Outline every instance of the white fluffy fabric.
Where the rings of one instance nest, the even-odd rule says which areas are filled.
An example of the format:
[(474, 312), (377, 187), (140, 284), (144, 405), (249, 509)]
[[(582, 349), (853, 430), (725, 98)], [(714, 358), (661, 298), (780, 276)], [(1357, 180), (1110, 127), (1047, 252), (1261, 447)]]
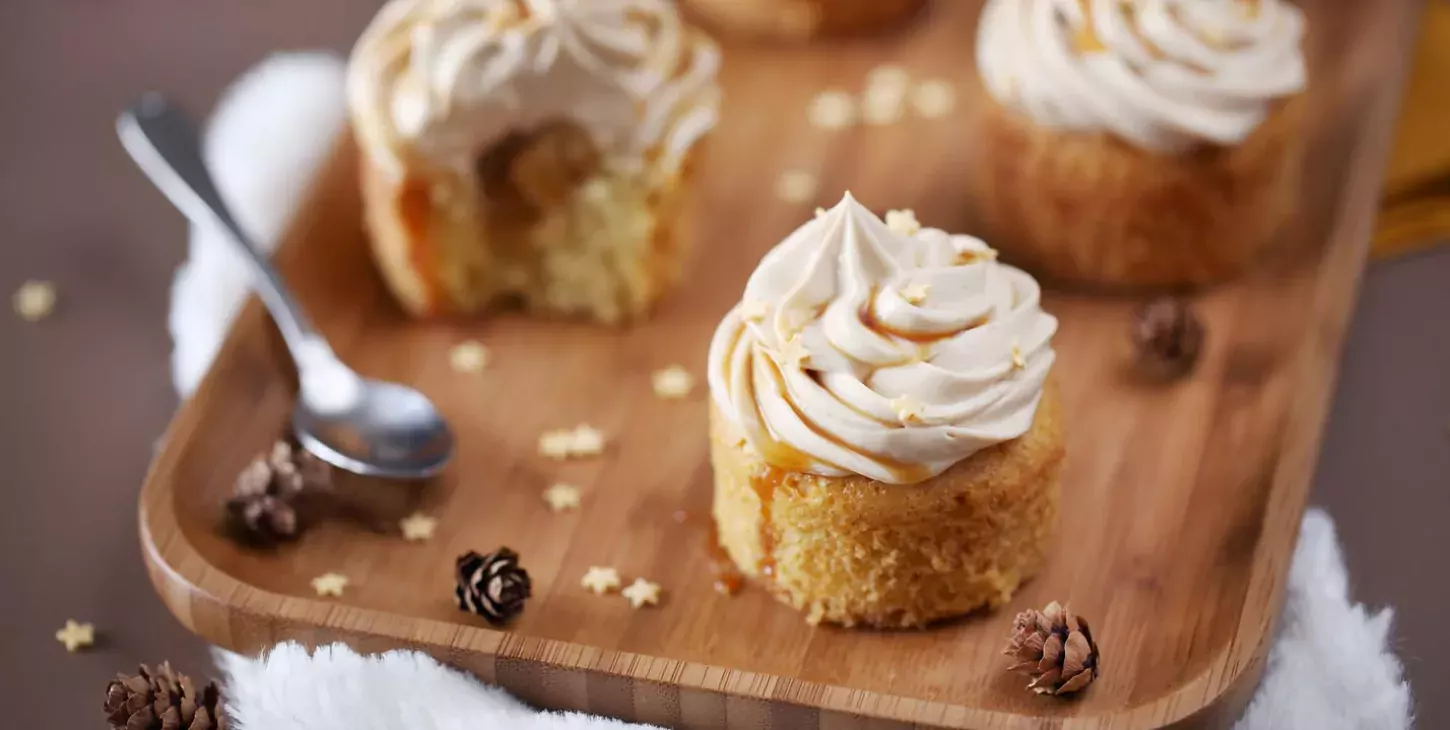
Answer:
[[(242, 730), (450, 730), (623, 728), (618, 721), (532, 711), (497, 688), (487, 687), (420, 654), (400, 651), (364, 658), (339, 645), (310, 654), (297, 645), (281, 645), (257, 661), (225, 654), (221, 658), (232, 712)], [(1411, 695), (1398, 660), (1390, 649), (1392, 610), (1370, 611), (1349, 599), (1348, 579), (1331, 518), (1313, 508), (1305, 515), (1292, 566), (1280, 634), (1270, 654), (1263, 682), (1237, 730), (1398, 730), (1411, 727)], [(274, 246), (345, 120), (342, 61), (322, 53), (273, 56), (241, 79), (223, 98), (206, 137), (206, 152), (221, 190), (243, 226), (265, 246)], [(216, 230), (193, 229), (188, 260), (178, 272), (173, 289), (171, 328), (175, 341), (173, 368), (177, 390), (187, 395), (205, 371), (247, 288), (248, 272)]]

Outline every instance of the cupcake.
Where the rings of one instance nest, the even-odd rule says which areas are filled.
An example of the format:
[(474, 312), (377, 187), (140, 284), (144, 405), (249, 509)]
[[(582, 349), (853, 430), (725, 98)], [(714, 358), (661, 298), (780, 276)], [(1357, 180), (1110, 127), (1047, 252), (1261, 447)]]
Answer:
[(710, 26), (734, 35), (800, 40), (821, 36), (854, 34), (889, 26), (905, 21), (920, 12), (927, 0), (681, 0), (685, 5)]
[(1040, 289), (1029, 274), (996, 261), (995, 251), (976, 238), (920, 228), (909, 211), (888, 213), (889, 226), (847, 194), (842, 202), (801, 227), (765, 256), (745, 287), (743, 300), (723, 318), (709, 350), (710, 432), (714, 479), (713, 514), (722, 547), (741, 571), (817, 622), (884, 627), (915, 627), (1003, 602), (1043, 564), (1056, 521), (1063, 436), (1050, 342), (1058, 322), (1040, 309)]
[(987, 95), (978, 142), (982, 157), (975, 171), (975, 196), (986, 230), (1008, 259), (1050, 279), (1115, 288), (1191, 287), (1229, 278), (1247, 269), (1269, 246), (1295, 206), (1303, 152), (1300, 130), (1306, 74), (1301, 44), (1305, 24), (1300, 10), (1283, 0), (988, 0), (978, 29), (977, 64)]
[(685, 247), (679, 226), (691, 157), (716, 120), (718, 52), (711, 42), (683, 26), (673, 3), (662, 0), (390, 0), (362, 36), (349, 60), (348, 95), (355, 136), (360, 149), (366, 226), (384, 279), (405, 309), (418, 316), (476, 313), (499, 301), (516, 301), (531, 311), (582, 316), (613, 324), (643, 316), (678, 278)]

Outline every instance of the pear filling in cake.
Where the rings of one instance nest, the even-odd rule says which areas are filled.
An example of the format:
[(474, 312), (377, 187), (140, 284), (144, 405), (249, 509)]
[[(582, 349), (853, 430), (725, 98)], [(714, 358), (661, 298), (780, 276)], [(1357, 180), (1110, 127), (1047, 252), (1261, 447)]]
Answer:
[[(669, 246), (669, 231), (657, 230), (657, 221), (670, 221), (661, 208), (674, 197), (660, 194), (644, 172), (625, 171), (625, 165), (603, 156), (586, 131), (568, 120), (550, 121), (531, 131), (510, 133), (478, 156), (474, 164), (473, 205), (460, 198), (456, 207), (480, 211), (473, 235), (442, 237), (450, 249), (442, 257), (441, 283), (456, 300), (478, 310), (500, 299), (513, 301), (532, 311), (586, 314), (605, 322), (620, 323), (641, 312), (676, 272), (652, 270), (673, 264), (673, 257), (660, 258), (647, 249)], [(447, 204), (450, 191), (434, 203)], [(466, 217), (460, 215), (457, 225), (470, 225)]]

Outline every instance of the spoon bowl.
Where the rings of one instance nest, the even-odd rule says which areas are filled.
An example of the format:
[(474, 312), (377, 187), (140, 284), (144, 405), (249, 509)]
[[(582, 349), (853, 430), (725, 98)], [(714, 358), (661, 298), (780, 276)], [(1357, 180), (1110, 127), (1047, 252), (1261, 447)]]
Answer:
[(454, 450), (454, 437), (449, 427), (428, 399), (416, 390), (395, 383), (363, 379), (359, 398), (346, 409), (334, 412), (314, 407), (304, 398), (299, 398), (292, 415), (293, 430), (300, 444), (323, 460), (345, 470), (364, 475), (397, 478), (424, 478), (438, 473), (446, 466)]

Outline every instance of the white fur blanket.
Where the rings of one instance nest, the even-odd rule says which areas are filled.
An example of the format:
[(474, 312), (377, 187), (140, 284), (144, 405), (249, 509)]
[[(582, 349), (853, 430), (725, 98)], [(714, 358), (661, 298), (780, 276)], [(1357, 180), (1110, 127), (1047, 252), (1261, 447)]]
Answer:
[[(489, 687), (416, 653), (398, 652), (365, 658), (340, 645), (311, 654), (296, 645), (281, 645), (259, 660), (220, 653), (233, 718), (242, 730), (575, 730), (628, 727), (616, 721), (571, 714), (538, 713), (494, 687)], [(1392, 609), (1371, 612), (1348, 598), (1348, 579), (1331, 518), (1313, 508), (1305, 515), (1290, 574), (1285, 614), (1261, 685), (1238, 730), (1397, 730), (1410, 727), (1411, 701), (1400, 663), (1389, 647)], [(225, 95), (205, 137), (206, 155), (238, 221), (262, 243), (274, 244), (344, 121), (342, 63), (324, 54), (277, 55), (253, 70)], [(183, 395), (190, 391), (205, 371), (248, 287), (245, 267), (215, 230), (195, 229), (191, 237), (188, 260), (175, 277), (170, 324), (175, 343), (173, 368), (176, 386)]]

